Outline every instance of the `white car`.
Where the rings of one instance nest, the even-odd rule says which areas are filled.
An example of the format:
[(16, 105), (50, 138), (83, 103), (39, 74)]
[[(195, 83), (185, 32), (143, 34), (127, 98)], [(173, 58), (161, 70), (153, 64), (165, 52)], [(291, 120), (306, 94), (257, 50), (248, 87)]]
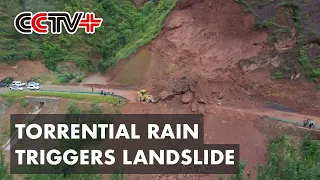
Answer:
[(33, 82), (29, 82), (28, 85), (28, 86), (31, 85), (40, 86), (40, 83)]
[(22, 82), (20, 81), (13, 81), (11, 85), (14, 86), (21, 86), (22, 84)]
[(25, 90), (24, 89), (22, 86), (10, 86), (10, 90), (21, 91)]
[(27, 89), (32, 90), (40, 90), (40, 87), (35, 85), (28, 85)]

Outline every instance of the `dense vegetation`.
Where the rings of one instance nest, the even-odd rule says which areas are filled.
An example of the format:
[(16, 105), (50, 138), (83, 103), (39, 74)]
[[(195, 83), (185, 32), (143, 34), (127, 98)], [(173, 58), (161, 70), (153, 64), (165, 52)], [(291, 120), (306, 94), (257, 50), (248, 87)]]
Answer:
[[(159, 32), (162, 26), (163, 21), (170, 11), (175, 5), (176, 0), (158, 0), (156, 4), (154, 1), (149, 1), (143, 7), (138, 8), (129, 0), (56, 0), (52, 1), (40, 0), (11, 0), (13, 1), (0, 0), (0, 21), (1, 25), (0, 38), (0, 63), (12, 64), (21, 59), (43, 60), (49, 69), (58, 71), (57, 65), (62, 62), (73, 62), (76, 66), (85, 70), (89, 70), (96, 71), (98, 68), (101, 72), (113, 65), (120, 59), (128, 57), (131, 53), (135, 52), (137, 48), (150, 42)], [(14, 17), (22, 10), (36, 12), (41, 11), (52, 10), (67, 11), (71, 13), (76, 11), (95, 12), (97, 16), (102, 17), (104, 21), (101, 27), (97, 29), (95, 34), (87, 36), (81, 28), (75, 35), (69, 35), (65, 33), (58, 35), (22, 35), (15, 31), (13, 24)]]
[[(260, 180), (303, 180), (316, 180), (320, 179), (320, 141), (312, 140), (309, 136), (304, 138), (302, 142), (297, 141), (292, 138), (284, 136), (273, 142), (268, 146), (269, 154), (269, 161), (265, 164), (258, 167), (257, 178)], [(228, 179), (232, 180), (240, 180), (251, 179), (246, 177), (243, 170), (244, 166), (242, 166), (240, 175), (233, 176)]]

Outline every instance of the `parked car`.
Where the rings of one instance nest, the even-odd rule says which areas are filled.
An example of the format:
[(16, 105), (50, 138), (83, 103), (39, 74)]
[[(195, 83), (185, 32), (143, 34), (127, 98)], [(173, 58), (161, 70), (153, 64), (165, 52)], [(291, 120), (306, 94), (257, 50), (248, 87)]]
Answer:
[(22, 86), (10, 86), (10, 90), (21, 91), (25, 90), (24, 89)]
[(13, 81), (11, 85), (14, 86), (21, 86), (22, 84), (22, 82), (20, 81)]
[(10, 86), (6, 83), (0, 82), (0, 88), (3, 87), (8, 87)]
[(28, 85), (28, 86), (31, 85), (40, 86), (40, 83), (35, 82), (31, 81), (33, 82), (29, 82)]
[(23, 83), (20, 81), (13, 81), (11, 85), (14, 86), (24, 86), (22, 87), (26, 86), (27, 83)]
[(32, 90), (40, 90), (40, 87), (35, 85), (31, 85), (29, 84), (27, 88), (27, 89)]

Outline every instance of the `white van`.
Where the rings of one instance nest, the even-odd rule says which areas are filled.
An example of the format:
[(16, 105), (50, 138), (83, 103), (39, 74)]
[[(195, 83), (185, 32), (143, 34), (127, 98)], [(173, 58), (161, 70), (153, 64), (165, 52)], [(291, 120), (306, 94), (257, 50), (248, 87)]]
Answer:
[(11, 85), (14, 86), (22, 86), (22, 82), (20, 81), (13, 81)]
[(13, 81), (11, 85), (14, 86), (24, 86), (22, 87), (26, 86), (26, 83), (22, 83), (21, 81)]

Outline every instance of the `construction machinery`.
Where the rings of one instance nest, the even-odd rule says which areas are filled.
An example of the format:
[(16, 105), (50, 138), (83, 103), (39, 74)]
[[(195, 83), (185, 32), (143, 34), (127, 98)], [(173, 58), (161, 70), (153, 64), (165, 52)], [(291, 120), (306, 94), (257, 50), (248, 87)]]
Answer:
[(147, 94), (147, 91), (145, 90), (139, 90), (141, 91), (137, 92), (137, 95), (136, 100), (139, 101), (144, 101), (150, 103), (156, 103), (158, 100), (151, 95)]

